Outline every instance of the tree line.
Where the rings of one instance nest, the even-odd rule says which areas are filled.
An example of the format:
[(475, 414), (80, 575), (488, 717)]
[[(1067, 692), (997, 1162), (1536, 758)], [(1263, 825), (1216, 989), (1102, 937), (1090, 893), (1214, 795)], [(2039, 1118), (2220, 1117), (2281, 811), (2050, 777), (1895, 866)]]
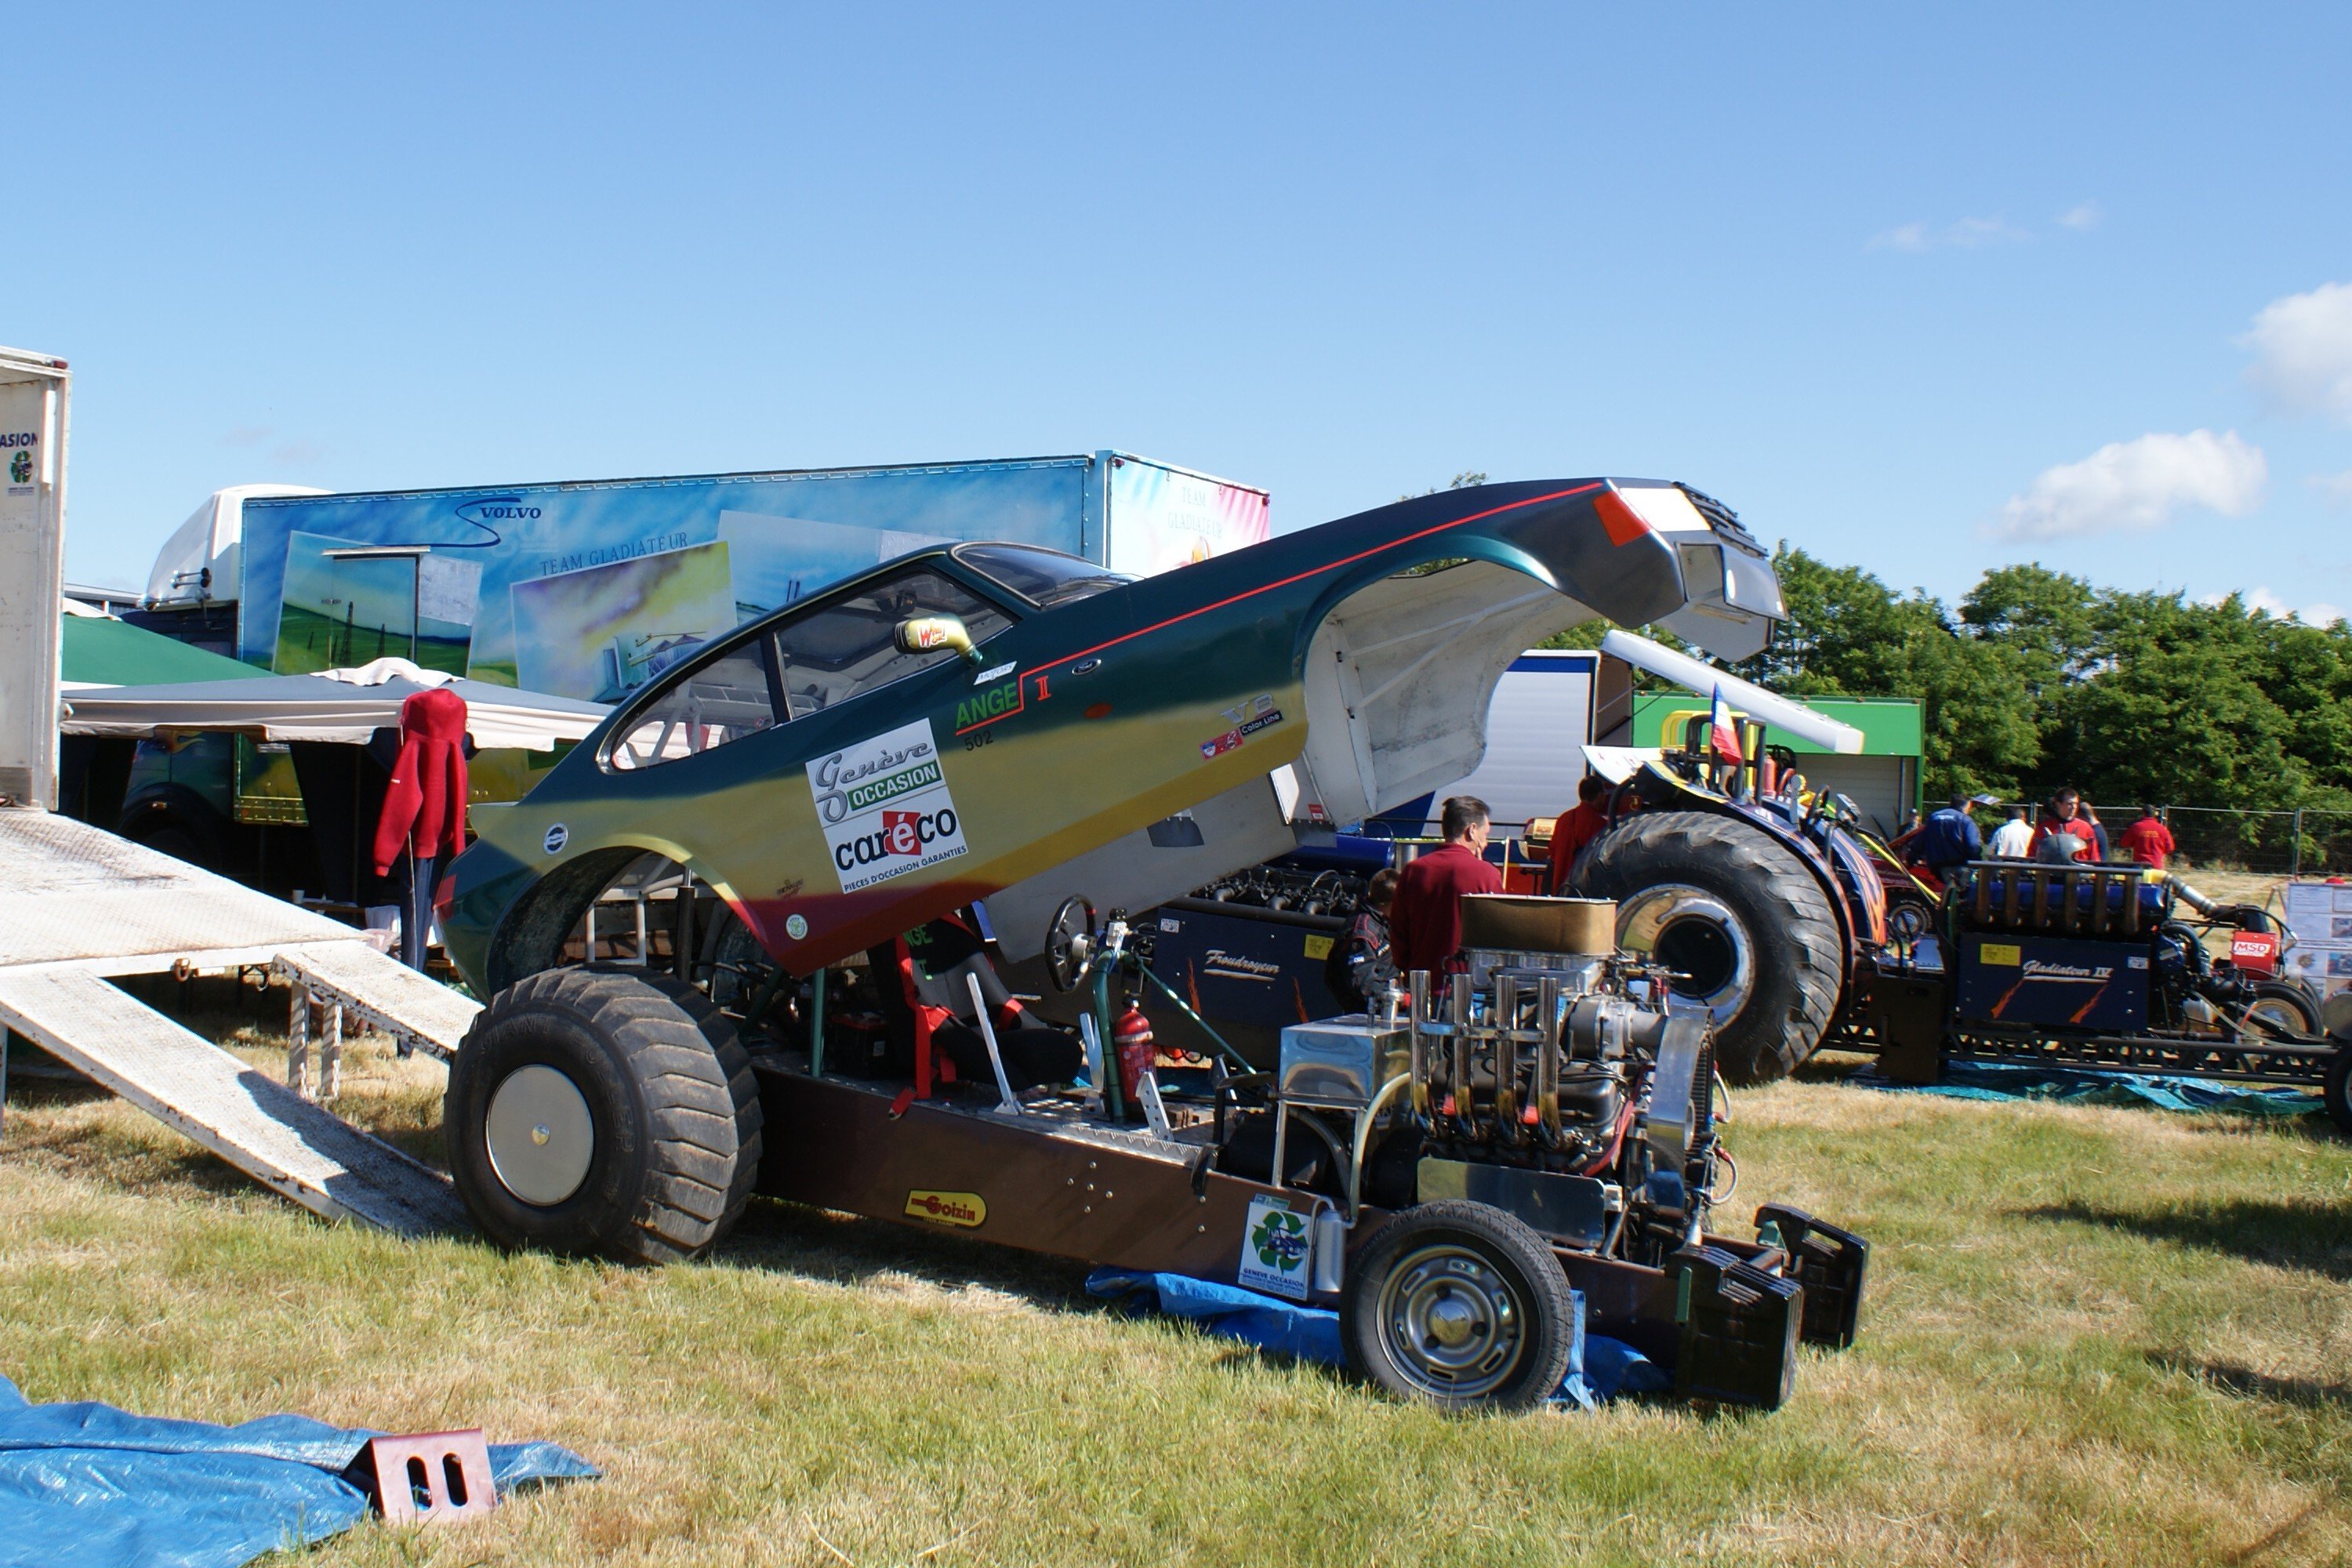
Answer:
[[(1955, 605), (1920, 590), (1901, 593), (1862, 568), (1832, 565), (1783, 542), (1773, 555), (1789, 614), (1765, 651), (1731, 668), (1745, 678), (1791, 696), (1916, 697), (1924, 705), (1926, 795), (1932, 803), (1958, 791), (2035, 802), (2069, 784), (2100, 805), (2103, 817), (2118, 826), (2142, 804), (2306, 813), (2304, 866), (2352, 864), (2352, 622), (2320, 627), (2270, 615), (2233, 595), (2208, 605), (2179, 592), (2126, 592), (2032, 563), (1989, 569)], [(2284, 854), (2288, 825), (2274, 819), (2213, 825), (2210, 858)], [(1555, 640), (1566, 647), (1596, 644), (1603, 627), (1589, 625)]]
[[(1958, 790), (2038, 801), (2063, 784), (2078, 788), (2119, 823), (2140, 803), (2347, 816), (2306, 824), (2305, 860), (2341, 861), (2352, 837), (2352, 626), (2312, 626), (2250, 606), (2236, 594), (2207, 605), (2179, 592), (2124, 592), (2033, 563), (1990, 569), (1955, 606), (1920, 591), (1901, 594), (1862, 569), (1831, 565), (1783, 542), (1774, 554), (1790, 615), (1766, 651), (1737, 667), (1745, 677), (1794, 695), (1908, 695), (1924, 700), (1926, 782), (1930, 800)], [(2277, 847), (2284, 824), (2241, 824), (2241, 848)]]

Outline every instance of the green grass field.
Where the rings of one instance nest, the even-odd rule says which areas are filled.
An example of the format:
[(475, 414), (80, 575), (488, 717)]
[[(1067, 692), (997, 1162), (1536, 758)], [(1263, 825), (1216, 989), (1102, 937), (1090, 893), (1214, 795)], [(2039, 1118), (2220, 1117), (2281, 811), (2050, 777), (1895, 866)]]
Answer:
[[(608, 1479), (525, 1499), (483, 1523), (441, 1533), (365, 1527), (311, 1553), (320, 1563), (2209, 1563), (2344, 1562), (2352, 1552), (2352, 1154), (2317, 1117), (2286, 1124), (1874, 1094), (1817, 1077), (1735, 1097), (1729, 1139), (1744, 1171), (1738, 1209), (1773, 1195), (1853, 1225), (1875, 1244), (1863, 1342), (1844, 1354), (1807, 1353), (1792, 1405), (1770, 1416), (1627, 1404), (1593, 1415), (1451, 1421), (1385, 1402), (1330, 1373), (1089, 1305), (1077, 1267), (762, 1201), (712, 1261), (649, 1271), (501, 1254), (467, 1240), (413, 1244), (320, 1223), (117, 1102), (83, 1091), (19, 1088), (0, 1145), (0, 1367), (37, 1400), (95, 1397), (144, 1411), (231, 1421), (281, 1409), (402, 1430), (484, 1425), (494, 1437), (551, 1436), (588, 1454)], [(361, 1045), (352, 1057), (343, 1110), (422, 1152), (436, 1152), (439, 1069)], [(249, 1023), (237, 1047), (274, 1072), (283, 1056)]]

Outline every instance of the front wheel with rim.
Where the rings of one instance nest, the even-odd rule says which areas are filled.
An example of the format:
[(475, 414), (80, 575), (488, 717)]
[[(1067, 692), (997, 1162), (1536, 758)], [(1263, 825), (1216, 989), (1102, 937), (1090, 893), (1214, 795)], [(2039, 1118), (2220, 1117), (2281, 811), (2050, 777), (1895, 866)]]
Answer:
[(1395, 1396), (1453, 1412), (1525, 1410), (1552, 1394), (1570, 1368), (1577, 1331), (1575, 1296), (1548, 1245), (1522, 1221), (1488, 1205), (1447, 1199), (1403, 1210), (1374, 1231), (1351, 1262), (1341, 1302), (1341, 1340), (1350, 1368)]
[(761, 1152), (761, 1109), (752, 1068), (731, 1024), (698, 993), (667, 976), (567, 967), (534, 974), (498, 994), (473, 1023), (455, 1058), (444, 1107), (445, 1135), (454, 1184), (484, 1233), (499, 1245), (654, 1263), (697, 1256), (731, 1227), (749, 1199)]
[(2263, 980), (2254, 983), (2254, 998), (2245, 1010), (2249, 1021), (2275, 1032), (2316, 1037), (2324, 1032), (2320, 1010), (2305, 988), (2292, 981)]

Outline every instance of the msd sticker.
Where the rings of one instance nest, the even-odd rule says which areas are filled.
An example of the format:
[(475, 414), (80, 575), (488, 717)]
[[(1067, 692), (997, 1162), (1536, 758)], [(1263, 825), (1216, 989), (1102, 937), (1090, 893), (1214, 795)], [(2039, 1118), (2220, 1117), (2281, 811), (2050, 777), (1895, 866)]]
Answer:
[(2240, 931), (2232, 932), (2231, 940), (2231, 957), (2240, 969), (2247, 972), (2266, 974), (2276, 973), (2282, 943), (2276, 932)]
[(930, 721), (921, 720), (810, 762), (805, 767), (819, 817), (842, 891), (848, 892), (967, 854), (960, 817), (944, 780)]

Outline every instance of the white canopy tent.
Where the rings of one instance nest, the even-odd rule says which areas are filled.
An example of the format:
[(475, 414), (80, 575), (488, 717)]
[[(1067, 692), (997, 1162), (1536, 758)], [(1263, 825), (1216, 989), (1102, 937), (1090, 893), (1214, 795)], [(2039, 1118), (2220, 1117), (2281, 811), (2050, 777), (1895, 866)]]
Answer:
[(388, 658), (359, 668), (306, 675), (152, 686), (84, 688), (68, 694), (64, 733), (148, 739), (160, 733), (205, 731), (235, 731), (266, 742), (309, 741), (364, 744), (378, 728), (397, 728), (401, 705), (407, 696), (434, 686), (447, 686), (467, 702), (467, 731), (478, 749), (516, 748), (544, 752), (587, 737), (611, 711), (601, 704), (447, 676)]

